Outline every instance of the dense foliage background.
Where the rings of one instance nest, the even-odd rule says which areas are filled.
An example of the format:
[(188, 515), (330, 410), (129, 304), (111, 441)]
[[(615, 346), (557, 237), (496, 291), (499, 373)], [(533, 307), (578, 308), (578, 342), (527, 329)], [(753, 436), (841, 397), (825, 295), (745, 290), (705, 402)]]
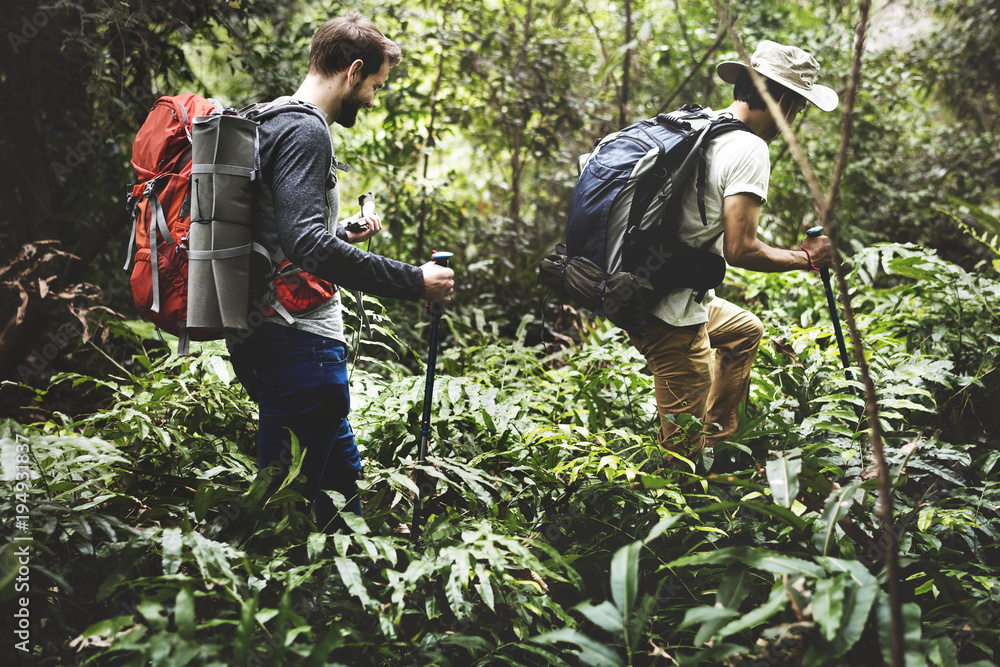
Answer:
[[(715, 62), (738, 57), (717, 11), (724, 9), (748, 49), (763, 37), (803, 46), (824, 64), (823, 82), (844, 92), (863, 8), (846, 1), (494, 0), (210, 3), (10, 0), (0, 8), (0, 193), (0, 391), (4, 536), (0, 550), (4, 653), (36, 664), (310, 664), (877, 665), (890, 660), (890, 591), (902, 610), (906, 665), (994, 665), (1000, 658), (1000, 298), (1000, 161), (997, 156), (1000, 12), (997, 0), (932, 0), (874, 6), (834, 220), (849, 298), (878, 399), (895, 511), (888, 541), (863, 402), (839, 365), (821, 285), (812, 275), (731, 273), (725, 295), (754, 309), (767, 324), (744, 424), (738, 436), (690, 467), (665, 466), (656, 447), (651, 380), (620, 330), (547, 300), (535, 286), (537, 260), (560, 236), (578, 155), (609, 130), (689, 101), (725, 107), (730, 91), (713, 76)], [(380, 316), (375, 340), (361, 340), (353, 376), (356, 431), (366, 454), (365, 516), (348, 535), (324, 536), (296, 509), (295, 467), (276, 495), (264, 497), (272, 473), (255, 469), (254, 408), (232, 376), (223, 345), (211, 343), (182, 359), (135, 317), (123, 273), (128, 230), (123, 203), (133, 134), (158, 95), (192, 91), (238, 106), (292, 91), (305, 69), (309, 39), (321, 21), (351, 7), (367, 13), (405, 52), (376, 105), (352, 130), (333, 129), (339, 156), (357, 167), (341, 181), (345, 200), (373, 189), (389, 228), (372, 250), (413, 262), (440, 248), (455, 249), (460, 291), (448, 312), (434, 411), (435, 440), (425, 470), (437, 483), (423, 541), (408, 539), (427, 325), (422, 305), (365, 300)], [(769, 243), (791, 247), (816, 220), (814, 200), (784, 140), (772, 144), (772, 186), (760, 232)], [(832, 179), (845, 119), (812, 110), (800, 117), (795, 131), (824, 189)], [(28, 652), (18, 649), (21, 609), (30, 609)], [(885, 563), (898, 544), (899, 572), (890, 583)]]

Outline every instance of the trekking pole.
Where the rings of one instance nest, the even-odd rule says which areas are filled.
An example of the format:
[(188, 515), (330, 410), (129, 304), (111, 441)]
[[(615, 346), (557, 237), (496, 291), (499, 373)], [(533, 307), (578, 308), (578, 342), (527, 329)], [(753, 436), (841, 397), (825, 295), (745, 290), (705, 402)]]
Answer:
[[(821, 277), (823, 281), (830, 315), (832, 320), (841, 359), (845, 372), (846, 379), (850, 381), (854, 380), (853, 374), (849, 368), (850, 364), (835, 298), (831, 282), (831, 278), (829, 269), (825, 267), (819, 270)], [(814, 227), (807, 231), (807, 237), (813, 237), (820, 235), (824, 229), (820, 226)]]
[[(420, 538), (423, 518), (422, 513), (422, 498), (425, 485), (426, 477), (419, 468), (425, 461), (427, 450), (427, 445), (430, 438), (430, 418), (437, 352), (439, 324), (444, 308), (444, 300), (433, 300), (428, 305), (432, 318), (423, 407), (418, 454), (418, 465), (416, 479), (417, 491), (414, 501), (413, 515), (411, 533), (411, 538), (414, 542)], [(438, 251), (431, 254), (432, 258), (438, 265), (447, 267), (450, 259), (454, 254), (450, 252)]]

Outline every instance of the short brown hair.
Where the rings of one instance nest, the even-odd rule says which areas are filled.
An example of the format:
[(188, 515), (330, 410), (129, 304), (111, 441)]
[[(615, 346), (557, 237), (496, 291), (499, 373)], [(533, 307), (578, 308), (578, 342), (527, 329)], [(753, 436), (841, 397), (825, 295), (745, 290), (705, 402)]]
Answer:
[(391, 68), (399, 63), (402, 55), (400, 47), (377, 29), (373, 22), (356, 12), (350, 12), (342, 16), (328, 20), (318, 29), (313, 38), (309, 58), (309, 71), (329, 76), (346, 69), (357, 59), (363, 62), (361, 71), (363, 78), (381, 70), (384, 62), (388, 61)]

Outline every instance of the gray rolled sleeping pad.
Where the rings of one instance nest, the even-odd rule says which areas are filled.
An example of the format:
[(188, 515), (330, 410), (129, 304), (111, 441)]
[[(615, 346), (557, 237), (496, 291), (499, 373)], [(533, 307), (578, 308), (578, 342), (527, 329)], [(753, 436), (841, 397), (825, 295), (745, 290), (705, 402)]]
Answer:
[(252, 184), (255, 177), (257, 123), (236, 115), (215, 114), (194, 118), (192, 126), (192, 167), (187, 328), (221, 332), (246, 329), (250, 286), (250, 256), (252, 251), (251, 224)]
[[(284, 111), (299, 110), (315, 114), (325, 122), (318, 109), (287, 97), (281, 97), (269, 103), (252, 105), (236, 113), (226, 110), (195, 118), (192, 124), (191, 222), (188, 257), (189, 261), (187, 328), (222, 333), (248, 330), (251, 253), (258, 252), (272, 265), (275, 261), (262, 246), (252, 241), (251, 223), (253, 182), (258, 176), (257, 153), (257, 126), (263, 119)], [(279, 303), (269, 303), (288, 320), (294, 321)]]

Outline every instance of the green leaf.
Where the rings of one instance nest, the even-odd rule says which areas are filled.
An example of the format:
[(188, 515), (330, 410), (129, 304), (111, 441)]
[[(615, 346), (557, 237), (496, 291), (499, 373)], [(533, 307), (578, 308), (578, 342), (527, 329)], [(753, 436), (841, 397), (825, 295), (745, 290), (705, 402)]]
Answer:
[(663, 478), (658, 476), (643, 474), (640, 477), (640, 481), (645, 488), (653, 490), (675, 485), (675, 482)]
[(448, 578), (445, 583), (445, 592), (453, 614), (460, 618), (464, 616), (469, 605), (464, 596), (464, 592), (468, 587), (468, 580), (471, 569), (469, 560), (471, 555), (466, 549), (456, 549)]
[[(259, 505), (262, 498), (267, 492), (274, 475), (275, 468), (269, 467), (258, 470), (257, 474), (254, 478), (249, 488), (240, 501), (248, 507), (255, 507)], [(244, 502), (242, 499), (247, 498)]]
[(746, 586), (749, 571), (745, 564), (736, 562), (729, 565), (724, 577), (717, 590), (716, 597), (716, 604), (728, 608), (738, 608), (747, 595), (748, 590)]
[(837, 523), (847, 515), (853, 502), (854, 494), (860, 486), (860, 482), (834, 491), (829, 497), (819, 518), (815, 523), (816, 532), (814, 538), (814, 546), (823, 556), (827, 555), (830, 547), (835, 544), (836, 530)]
[(798, 478), (801, 468), (800, 450), (796, 449), (788, 452), (779, 453), (778, 459), (766, 462), (766, 471), (774, 501), (777, 505), (790, 509), (798, 493)]
[(650, 530), (648, 536), (641, 542), (644, 544), (648, 544), (657, 538), (669, 529), (682, 518), (683, 514), (674, 514), (668, 516), (660, 521)]
[[(638, 588), (638, 567), (639, 555), (643, 547), (642, 542), (634, 542), (619, 549), (612, 558), (611, 567), (611, 588), (612, 598), (623, 620), (626, 628), (635, 606)], [(627, 644), (631, 646), (631, 638), (627, 636)]]
[[(685, 616), (678, 629), (683, 629), (699, 623), (704, 624), (728, 620), (739, 614), (738, 610), (725, 608), (718, 606), (700, 606), (687, 609)], [(713, 638), (710, 636), (706, 638), (695, 639), (700, 644)]]
[(720, 610), (732, 613), (714, 615), (705, 620), (695, 639), (695, 645), (705, 644), (713, 638), (722, 639), (715, 634), (721, 627), (725, 626), (732, 617), (738, 615), (740, 605), (747, 595), (746, 581), (749, 575), (749, 569), (743, 563), (735, 562), (730, 564), (717, 590), (714, 610)]
[(362, 517), (348, 510), (341, 510), (339, 513), (340, 518), (343, 520), (353, 534), (361, 535), (365, 535), (370, 532), (370, 528)]
[(481, 563), (477, 563), (475, 570), (477, 579), (476, 588), (480, 594), (484, 602), (490, 610), (495, 611), (495, 595), (489, 575), (485, 568)]
[(163, 568), (164, 574), (172, 575), (177, 573), (180, 567), (182, 560), (183, 537), (180, 528), (168, 528), (163, 530), (161, 541)]
[(307, 556), (310, 562), (316, 562), (321, 558), (326, 545), (327, 537), (326, 533), (314, 532), (308, 536), (306, 545), (307, 549)]
[(234, 378), (230, 366), (220, 357), (213, 354), (208, 357), (208, 364), (217, 377), (225, 384), (230, 384)]
[(742, 563), (749, 567), (756, 568), (781, 575), (796, 575), (817, 578), (825, 576), (825, 570), (814, 563), (798, 558), (778, 554), (766, 549), (744, 546), (739, 547), (729, 547), (706, 553), (695, 553), (675, 560), (664, 567), (670, 568), (697, 565)]
[(235, 664), (246, 664), (248, 654), (256, 626), (256, 614), (259, 594), (255, 591), (253, 596), (242, 605), (241, 616), (233, 642), (234, 652), (233, 656)]
[(620, 611), (610, 601), (604, 601), (599, 605), (595, 606), (588, 603), (582, 603), (572, 608), (581, 613), (589, 620), (600, 628), (613, 633), (622, 632), (624, 628), (624, 620)]
[(232, 568), (231, 562), (243, 558), (243, 554), (227, 544), (209, 539), (197, 532), (189, 532), (185, 534), (185, 541), (204, 576), (209, 577), (220, 577), (229, 582), (238, 578)]
[(413, 480), (408, 476), (395, 472), (390, 472), (388, 477), (390, 481), (394, 482), (401, 486), (405, 487), (409, 491), (416, 494), (420, 492), (419, 488)]
[(167, 626), (167, 619), (163, 614), (163, 605), (156, 601), (151, 599), (144, 598), (136, 605), (136, 609), (154, 631), (166, 630)]
[(340, 627), (335, 627), (328, 632), (311, 650), (303, 667), (326, 667), (333, 664), (328, 661), (332, 652), (345, 644), (345, 629)]
[(96, 601), (102, 601), (108, 598), (120, 585), (134, 577), (133, 569), (137, 562), (146, 558), (148, 546), (146, 535), (142, 535), (132, 539), (125, 548), (120, 551), (115, 567), (108, 575), (99, 587), (96, 596)]
[(125, 615), (102, 620), (93, 624), (83, 631), (80, 636), (84, 638), (95, 637), (114, 637), (125, 627), (132, 624), (134, 620), (133, 616), (129, 615)]
[(194, 503), (193, 507), (196, 519), (200, 522), (204, 520), (213, 504), (213, 498), (215, 485), (211, 483), (207, 483), (200, 486), (195, 493)]
[(194, 597), (189, 584), (185, 584), (178, 592), (175, 601), (175, 607), (174, 614), (178, 632), (182, 638), (190, 640), (194, 638), (195, 632), (195, 610)]
[(931, 660), (933, 664), (939, 667), (959, 667), (959, 663), (955, 644), (950, 637), (936, 637), (930, 641), (930, 647), (927, 653), (927, 657)]
[(593, 667), (624, 667), (625, 663), (617, 652), (610, 647), (596, 641), (573, 629), (566, 628), (531, 637), (530, 641), (549, 644), (559, 642), (565, 642), (574, 644), (580, 647), (579, 659), (584, 664)]
[(364, 606), (369, 608), (373, 606), (373, 602), (368, 593), (359, 568), (354, 561), (342, 556), (337, 556), (334, 560), (338, 570), (349, 592), (359, 598)]
[(986, 457), (982, 466), (982, 473), (984, 476), (990, 474), (993, 468), (1000, 459), (1000, 451), (994, 450), (995, 451), (990, 451)]
[(716, 635), (722, 638), (737, 634), (762, 624), (775, 614), (784, 609), (788, 603), (788, 597), (783, 584), (780, 580), (774, 587), (768, 599), (762, 606), (743, 614), (719, 630)]
[(290, 451), (292, 460), (287, 473), (284, 479), (274, 493), (276, 494), (284, 489), (296, 479), (301, 471), (304, 459), (304, 454), (300, 446), (297, 436), (291, 429), (287, 429), (290, 437)]
[[(518, 649), (532, 654), (539, 657), (540, 661), (536, 661), (530, 664), (537, 664), (546, 665), (546, 667), (570, 667), (570, 663), (564, 660), (558, 655), (545, 648), (522, 642), (518, 643)], [(510, 662), (511, 665), (519, 665), (523, 663)], [(479, 665), (484, 663), (476, 663)]]
[[(927, 663), (921, 640), (921, 611), (919, 605), (915, 603), (904, 603), (902, 607), (903, 637), (906, 667), (926, 667)], [(891, 662), (891, 622), (888, 598), (886, 594), (879, 592), (879, 603), (877, 607), (878, 627), (883, 657), (887, 664)]]
[(812, 599), (813, 609), (813, 618), (819, 625), (822, 634), (827, 641), (833, 643), (840, 629), (843, 614), (846, 583), (846, 575), (838, 575), (832, 578), (816, 580), (816, 588)]
[(809, 522), (796, 514), (789, 508), (771, 503), (763, 502), (748, 501), (740, 503), (745, 507), (764, 515), (773, 517), (780, 520), (799, 531), (804, 531), (808, 528)]

